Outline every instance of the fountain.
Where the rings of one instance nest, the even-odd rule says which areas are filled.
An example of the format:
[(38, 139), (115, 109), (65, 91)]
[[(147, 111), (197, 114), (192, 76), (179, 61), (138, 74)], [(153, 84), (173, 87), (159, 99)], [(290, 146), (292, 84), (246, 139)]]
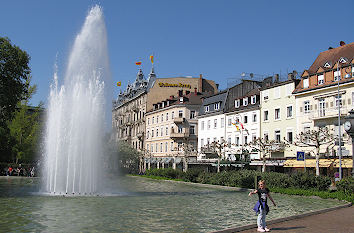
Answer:
[(54, 80), (50, 92), (45, 135), (43, 179), (43, 191), (51, 194), (74, 195), (90, 195), (97, 194), (101, 189), (100, 185), (103, 177), (102, 170), (103, 142), (106, 104), (105, 83), (109, 77), (109, 65), (106, 29), (101, 7), (95, 5), (89, 12), (81, 30), (75, 40), (69, 57), (63, 85), (59, 85), (57, 71), (54, 75)]

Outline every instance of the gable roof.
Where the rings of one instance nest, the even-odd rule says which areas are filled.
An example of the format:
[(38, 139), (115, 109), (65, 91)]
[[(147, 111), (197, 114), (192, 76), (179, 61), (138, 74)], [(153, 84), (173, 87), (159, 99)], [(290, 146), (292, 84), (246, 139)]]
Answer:
[(342, 57), (346, 57), (349, 61), (353, 59), (354, 49), (354, 41), (353, 43), (347, 44), (336, 48), (330, 49), (326, 51), (320, 53), (314, 62), (309, 69), (308, 69), (310, 73), (316, 73), (319, 67), (323, 67), (325, 63), (329, 62), (332, 66)]

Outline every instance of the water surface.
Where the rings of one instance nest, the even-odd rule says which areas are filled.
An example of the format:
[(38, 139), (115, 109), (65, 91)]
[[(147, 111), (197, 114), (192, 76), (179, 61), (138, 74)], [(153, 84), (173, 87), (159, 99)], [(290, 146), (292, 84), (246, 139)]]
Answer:
[[(111, 193), (105, 196), (50, 196), (39, 193), (39, 180), (34, 178), (0, 177), (0, 232), (7, 232), (208, 232), (232, 227), (245, 225), (256, 222), (256, 216), (252, 209), (257, 197), (248, 197), (248, 192), (227, 190), (220, 188), (201, 187), (197, 185), (155, 180), (136, 177), (127, 177), (120, 179), (111, 180)], [(343, 204), (339, 201), (277, 194), (271, 194), (278, 205), (276, 208), (272, 207), (267, 219), (279, 218)]]

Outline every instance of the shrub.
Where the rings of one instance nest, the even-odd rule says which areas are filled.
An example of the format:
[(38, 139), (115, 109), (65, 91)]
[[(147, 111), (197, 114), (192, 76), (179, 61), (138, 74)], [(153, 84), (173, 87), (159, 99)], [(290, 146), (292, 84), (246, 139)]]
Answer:
[(188, 169), (187, 172), (184, 173), (184, 180), (186, 181), (193, 182), (197, 182), (197, 179), (200, 173), (201, 174), (203, 171), (203, 169), (199, 168), (190, 168), (192, 169)]
[(354, 178), (352, 177), (347, 177), (343, 179), (336, 184), (337, 187), (339, 191), (343, 191), (344, 193), (351, 194), (353, 195), (354, 193)]

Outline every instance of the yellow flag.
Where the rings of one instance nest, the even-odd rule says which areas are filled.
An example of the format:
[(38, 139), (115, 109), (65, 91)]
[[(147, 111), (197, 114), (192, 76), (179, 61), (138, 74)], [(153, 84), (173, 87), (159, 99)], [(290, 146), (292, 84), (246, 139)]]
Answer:
[(153, 55), (151, 55), (150, 58), (152, 65), (154, 63), (153, 59)]
[(121, 86), (121, 82), (117, 82), (117, 86)]

